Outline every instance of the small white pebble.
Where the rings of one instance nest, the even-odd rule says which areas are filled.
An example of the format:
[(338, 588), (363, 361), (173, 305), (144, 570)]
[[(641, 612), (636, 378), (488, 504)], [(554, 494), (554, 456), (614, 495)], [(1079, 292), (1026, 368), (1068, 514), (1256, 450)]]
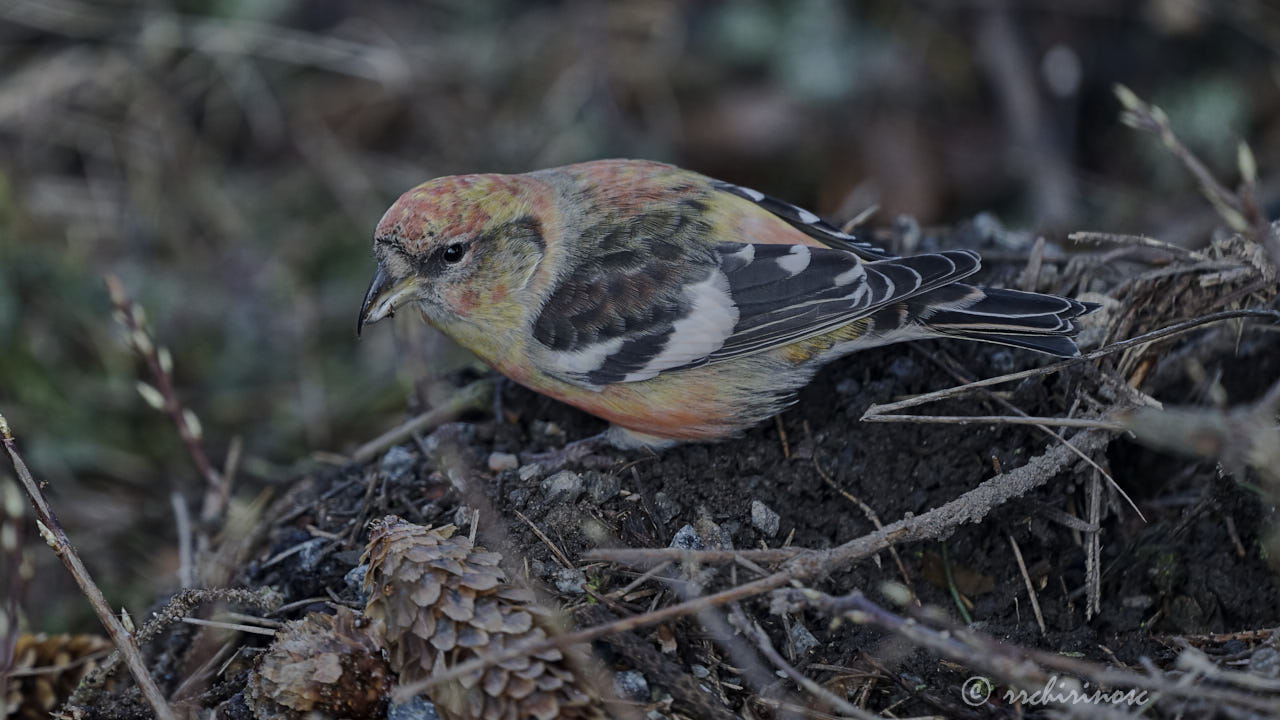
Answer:
[(774, 536), (778, 531), (780, 527), (780, 515), (762, 502), (758, 500), (753, 500), (751, 506), (751, 522), (754, 527), (762, 533), (769, 537)]
[(581, 570), (574, 568), (561, 568), (555, 572), (555, 584), (560, 593), (581, 595), (585, 593), (584, 585), (588, 582), (585, 575)]
[(643, 674), (637, 671), (626, 671), (615, 674), (615, 689), (620, 697), (639, 702), (649, 701), (649, 687), (646, 679)]
[(816, 638), (807, 628), (804, 624), (797, 622), (791, 627), (790, 636), (791, 644), (796, 656), (803, 655), (820, 644)]
[(498, 452), (492, 452), (488, 458), (488, 466), (491, 472), (501, 472), (516, 469), (519, 465), (518, 457), (514, 454)]

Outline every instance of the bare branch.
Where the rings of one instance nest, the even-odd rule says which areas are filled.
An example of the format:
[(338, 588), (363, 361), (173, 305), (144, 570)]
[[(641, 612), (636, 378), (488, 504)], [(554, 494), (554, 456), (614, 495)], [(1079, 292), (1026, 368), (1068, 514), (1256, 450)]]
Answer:
[(15, 441), (7, 422), (0, 414), (0, 437), (14, 469), (35, 510), (42, 536), (67, 568), (95, 611), (124, 660), (140, 690), (160, 720), (178, 720), (149, 672), (145, 662), (132, 636), (110, 606), (81, 561), (77, 552), (49, 506), (40, 486), (35, 480), (17, 450)]

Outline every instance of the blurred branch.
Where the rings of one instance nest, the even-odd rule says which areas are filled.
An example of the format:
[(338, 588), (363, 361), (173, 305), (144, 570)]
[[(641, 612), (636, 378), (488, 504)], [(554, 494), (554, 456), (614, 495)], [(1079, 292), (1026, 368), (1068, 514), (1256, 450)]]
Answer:
[(1237, 164), (1241, 177), (1240, 192), (1233, 193), (1215, 179), (1207, 166), (1187, 148), (1177, 136), (1166, 113), (1159, 107), (1143, 102), (1131, 89), (1118, 84), (1113, 91), (1125, 109), (1121, 115), (1122, 122), (1136, 129), (1156, 135), (1166, 147), (1197, 180), (1203, 193), (1221, 216), (1234, 231), (1250, 235), (1269, 257), (1270, 265), (1266, 267), (1254, 261), (1267, 279), (1274, 279), (1280, 268), (1280, 223), (1269, 223), (1258, 201), (1256, 160), (1247, 143), (1242, 142), (1238, 145)]
[(1186, 456), (1218, 459), (1228, 470), (1238, 474), (1246, 466), (1254, 467), (1269, 481), (1273, 492), (1280, 492), (1280, 428), (1276, 424), (1277, 412), (1280, 408), (1280, 381), (1276, 381), (1262, 398), (1253, 404), (1225, 411), (1213, 408), (1139, 408), (1116, 416), (1117, 420), (1133, 433), (1137, 441), (1154, 449)]
[(16, 448), (16, 443), (6, 420), (0, 414), (0, 437), (14, 469), (35, 510), (41, 534), (69, 571), (97, 614), (125, 661), (140, 690), (160, 720), (178, 720), (148, 670), (144, 660), (132, 636), (114, 612), (84, 566), (72, 544), (50, 507), (39, 484), (35, 481)]
[(154, 10), (139, 11), (134, 13), (100, 10), (92, 4), (60, 0), (18, 0), (0, 4), (0, 18), (46, 32), (70, 37), (110, 39), (114, 37), (159, 48), (184, 49), (209, 54), (252, 55), (297, 65), (312, 66), (381, 83), (391, 87), (405, 87), (412, 73), (399, 50), (253, 21), (194, 16)]
[(1130, 127), (1157, 136), (1164, 145), (1184, 166), (1200, 185), (1202, 192), (1223, 218), (1232, 228), (1240, 232), (1247, 232), (1250, 227), (1244, 216), (1245, 209), (1239, 198), (1218, 181), (1204, 163), (1189, 150), (1177, 136), (1166, 113), (1159, 107), (1151, 105), (1140, 99), (1134, 92), (1124, 85), (1116, 85), (1114, 92), (1125, 110), (1121, 114), (1121, 122)]
[(975, 51), (998, 99), (1006, 122), (1020, 151), (1013, 156), (1022, 160), (1021, 171), (1031, 190), (1040, 222), (1052, 225), (1066, 221), (1075, 213), (1074, 198), (1079, 194), (1067, 152), (1059, 138), (1055, 137), (1049, 115), (1040, 98), (1034, 62), (1031, 58), (1015, 24), (1011, 7), (1016, 4), (995, 2), (982, 12), (978, 21)]
[[(229, 495), (229, 487), (222, 476), (209, 460), (201, 443), (203, 433), (197, 415), (179, 403), (172, 379), (172, 360), (168, 349), (155, 344), (145, 327), (145, 315), (140, 305), (132, 301), (119, 279), (113, 275), (107, 275), (105, 279), (114, 309), (115, 318), (127, 332), (127, 340), (130, 346), (147, 365), (153, 385), (140, 380), (137, 387), (144, 400), (155, 409), (169, 415), (193, 463), (206, 485), (200, 520), (206, 525), (211, 527), (222, 517)], [(206, 537), (204, 543), (206, 550), (208, 545)], [(209, 532), (206, 526), (202, 534)]]

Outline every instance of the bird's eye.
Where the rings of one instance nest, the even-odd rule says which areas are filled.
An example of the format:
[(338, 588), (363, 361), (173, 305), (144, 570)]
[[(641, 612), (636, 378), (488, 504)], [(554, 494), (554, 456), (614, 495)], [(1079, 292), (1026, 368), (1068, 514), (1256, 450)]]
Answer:
[(444, 249), (442, 257), (444, 261), (451, 264), (456, 263), (462, 260), (466, 253), (467, 246), (462, 243), (456, 243), (448, 246)]

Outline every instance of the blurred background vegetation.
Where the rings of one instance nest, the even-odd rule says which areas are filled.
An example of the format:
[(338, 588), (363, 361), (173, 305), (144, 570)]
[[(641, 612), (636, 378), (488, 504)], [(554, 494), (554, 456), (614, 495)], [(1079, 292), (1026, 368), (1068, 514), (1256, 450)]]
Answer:
[[(517, 172), (602, 157), (629, 156), (668, 161), (776, 194), (841, 220), (878, 203), (878, 224), (908, 212), (924, 223), (951, 223), (984, 211), (1057, 240), (1075, 228), (1144, 233), (1183, 244), (1203, 241), (1217, 220), (1187, 177), (1155, 143), (1119, 125), (1110, 86), (1119, 81), (1168, 110), (1183, 139), (1232, 185), (1237, 141), (1249, 141), (1266, 179), (1280, 166), (1280, 9), (1267, 0), (803, 1), (690, 2), (295, 0), (6, 0), (0, 4), (0, 406), (109, 597), (138, 611), (174, 580), (172, 488), (198, 499), (200, 483), (170, 425), (141, 401), (134, 387), (139, 369), (113, 324), (101, 276), (116, 272), (146, 309), (157, 339), (172, 349), (180, 396), (203, 420), (209, 451), (218, 463), (235, 437), (243, 438), (242, 493), (289, 478), (299, 460), (316, 451), (341, 452), (403, 419), (420, 381), (458, 367), (459, 358), (410, 316), (355, 341), (354, 318), (372, 268), (369, 237), (383, 210), (405, 189), (436, 175), (485, 171)], [(37, 630), (93, 627), (81, 600), (44, 547), (30, 547), (35, 572), (25, 597)], [(1263, 199), (1275, 207), (1278, 185), (1267, 180)]]

